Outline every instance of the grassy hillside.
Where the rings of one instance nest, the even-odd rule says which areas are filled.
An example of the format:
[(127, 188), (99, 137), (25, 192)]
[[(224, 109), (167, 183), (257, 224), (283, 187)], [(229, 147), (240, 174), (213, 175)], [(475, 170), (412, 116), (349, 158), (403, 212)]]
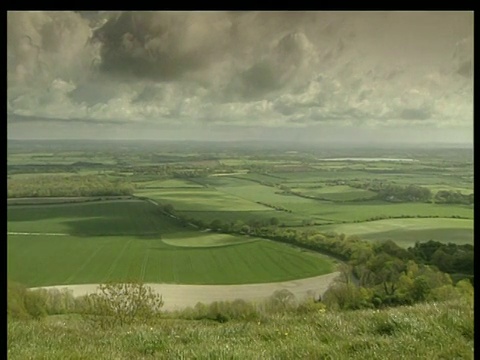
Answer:
[(414, 306), (375, 310), (367, 310), (340, 312), (318, 309), (298, 308), (292, 312), (271, 314), (250, 320), (233, 320), (223, 323), (210, 320), (198, 320), (164, 319), (149, 323), (104, 329), (89, 326), (78, 317), (68, 316), (51, 316), (41, 321), (8, 321), (7, 333), (9, 359), (65, 359), (69, 358), (94, 359), (340, 359), (473, 359), (474, 337), (473, 304), (460, 299), (443, 302), (419, 304)]

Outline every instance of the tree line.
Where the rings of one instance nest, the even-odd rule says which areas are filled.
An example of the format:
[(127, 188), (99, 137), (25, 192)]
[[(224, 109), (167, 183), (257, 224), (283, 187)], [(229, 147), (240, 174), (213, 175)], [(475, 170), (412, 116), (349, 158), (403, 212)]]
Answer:
[(134, 190), (134, 185), (123, 179), (116, 179), (105, 176), (93, 175), (73, 175), (69, 176), (55, 175), (48, 175), (46, 176), (30, 176), (22, 178), (13, 178), (7, 180), (7, 194), (8, 198), (30, 197), (71, 197), (94, 196), (111, 196), (132, 195)]

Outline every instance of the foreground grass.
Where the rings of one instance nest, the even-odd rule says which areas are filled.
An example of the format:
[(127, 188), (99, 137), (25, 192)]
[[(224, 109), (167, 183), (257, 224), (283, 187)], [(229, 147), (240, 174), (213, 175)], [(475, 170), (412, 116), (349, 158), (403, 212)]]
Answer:
[(148, 324), (134, 325), (106, 329), (92, 328), (79, 318), (62, 316), (52, 316), (40, 321), (8, 321), (8, 359), (142, 359), (146, 358), (171, 359), (387, 359), (473, 359), (474, 333), (473, 316), (473, 304), (462, 300), (453, 300), (448, 302), (420, 304), (410, 307), (403, 307), (381, 310), (368, 310), (341, 312), (333, 312), (321, 310), (297, 310), (293, 313), (269, 315), (247, 321), (234, 320), (224, 323), (207, 320), (196, 320), (164, 319)]

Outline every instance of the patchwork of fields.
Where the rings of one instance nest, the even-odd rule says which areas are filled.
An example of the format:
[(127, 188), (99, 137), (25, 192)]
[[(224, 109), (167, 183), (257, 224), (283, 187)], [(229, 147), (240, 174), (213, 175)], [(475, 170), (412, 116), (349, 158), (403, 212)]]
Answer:
[[(173, 151), (171, 143), (158, 150), (158, 144), (127, 145), (119, 153), (99, 146), (96, 151), (76, 148), (74, 143), (42, 150), (42, 144), (33, 152), (24, 150), (21, 146), (9, 154), (8, 165), (9, 190), (31, 190), (34, 196), (9, 202), (7, 209), (8, 277), (30, 286), (80, 284), (137, 278), (149, 283), (192, 284), (234, 284), (275, 282), (332, 273), (335, 261), (322, 255), (266, 240), (242, 235), (230, 235), (197, 229), (187, 222), (201, 221), (205, 229), (213, 223), (252, 227), (271, 225), (356, 235), (365, 240), (378, 241), (393, 240), (403, 247), (413, 246), (415, 242), (432, 240), (473, 245), (473, 206), (472, 202), (434, 203), (437, 191), (447, 191), (473, 199), (473, 178), (471, 154), (464, 150), (445, 150), (441, 153), (418, 149), (414, 151), (369, 150), (353, 159), (350, 150), (338, 150), (317, 155), (307, 152), (265, 152), (263, 157), (249, 149), (240, 155), (221, 151), (203, 155), (181, 144)], [(67, 198), (72, 203), (61, 203), (61, 198), (41, 198), (35, 183), (55, 185), (63, 177), (75, 180), (79, 188), (110, 186), (115, 192), (123, 183), (133, 190), (127, 194), (112, 194), (108, 201), (97, 201), (104, 196)], [(380, 184), (397, 187), (413, 185), (427, 189), (432, 193), (429, 201), (388, 202), (388, 198), (378, 196), (378, 189), (367, 184)], [(188, 220), (183, 222), (162, 212), (163, 205), (172, 205), (177, 216)], [(95, 185), (97, 176), (104, 181)], [(405, 158), (413, 161), (396, 161)], [(383, 152), (390, 152), (389, 159)]]
[[(368, 199), (376, 193), (343, 185), (326, 185), (322, 182), (308, 182), (304, 179), (294, 185), (302, 185), (292, 190), (309, 190), (317, 196), (331, 200), (309, 199), (282, 191), (278, 186), (269, 186), (258, 182), (270, 177), (261, 174), (250, 179), (245, 175), (240, 178), (236, 175), (201, 179), (205, 187), (192, 190), (180, 188), (172, 189), (138, 190), (137, 195), (150, 197), (161, 203), (170, 203), (183, 215), (201, 220), (207, 223), (217, 219), (226, 222), (233, 222), (240, 220), (246, 223), (259, 219), (267, 221), (273, 217), (278, 219), (281, 225), (297, 227), (309, 223), (319, 225), (318, 229), (343, 233), (347, 235), (357, 235), (368, 240), (392, 239), (401, 242), (403, 246), (408, 246), (416, 241), (427, 241), (431, 239), (448, 242), (473, 243), (473, 207), (469, 205), (424, 203), (419, 202), (399, 203)], [(384, 224), (397, 224), (399, 221), (406, 225), (401, 228)], [(308, 188), (320, 183), (319, 188)], [(362, 197), (365, 201), (355, 201)], [(283, 181), (277, 179), (279, 186)], [(422, 224), (420, 229), (417, 224)]]

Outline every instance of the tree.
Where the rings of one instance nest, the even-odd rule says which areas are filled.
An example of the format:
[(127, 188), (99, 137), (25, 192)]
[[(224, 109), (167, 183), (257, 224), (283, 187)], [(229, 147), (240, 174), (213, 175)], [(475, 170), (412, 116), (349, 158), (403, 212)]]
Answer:
[(269, 221), (270, 225), (275, 226), (276, 226), (280, 223), (279, 222), (278, 218), (274, 217), (271, 217)]
[(211, 229), (215, 231), (221, 230), (224, 226), (223, 222), (219, 219), (214, 219), (210, 224)]
[(137, 320), (145, 321), (153, 318), (159, 314), (161, 308), (164, 304), (161, 295), (155, 293), (153, 289), (140, 282), (131, 282), (129, 283), (113, 283), (101, 284), (97, 293), (89, 295), (87, 298), (88, 305), (84, 311), (84, 315), (91, 318), (102, 326), (109, 326), (130, 324)]

